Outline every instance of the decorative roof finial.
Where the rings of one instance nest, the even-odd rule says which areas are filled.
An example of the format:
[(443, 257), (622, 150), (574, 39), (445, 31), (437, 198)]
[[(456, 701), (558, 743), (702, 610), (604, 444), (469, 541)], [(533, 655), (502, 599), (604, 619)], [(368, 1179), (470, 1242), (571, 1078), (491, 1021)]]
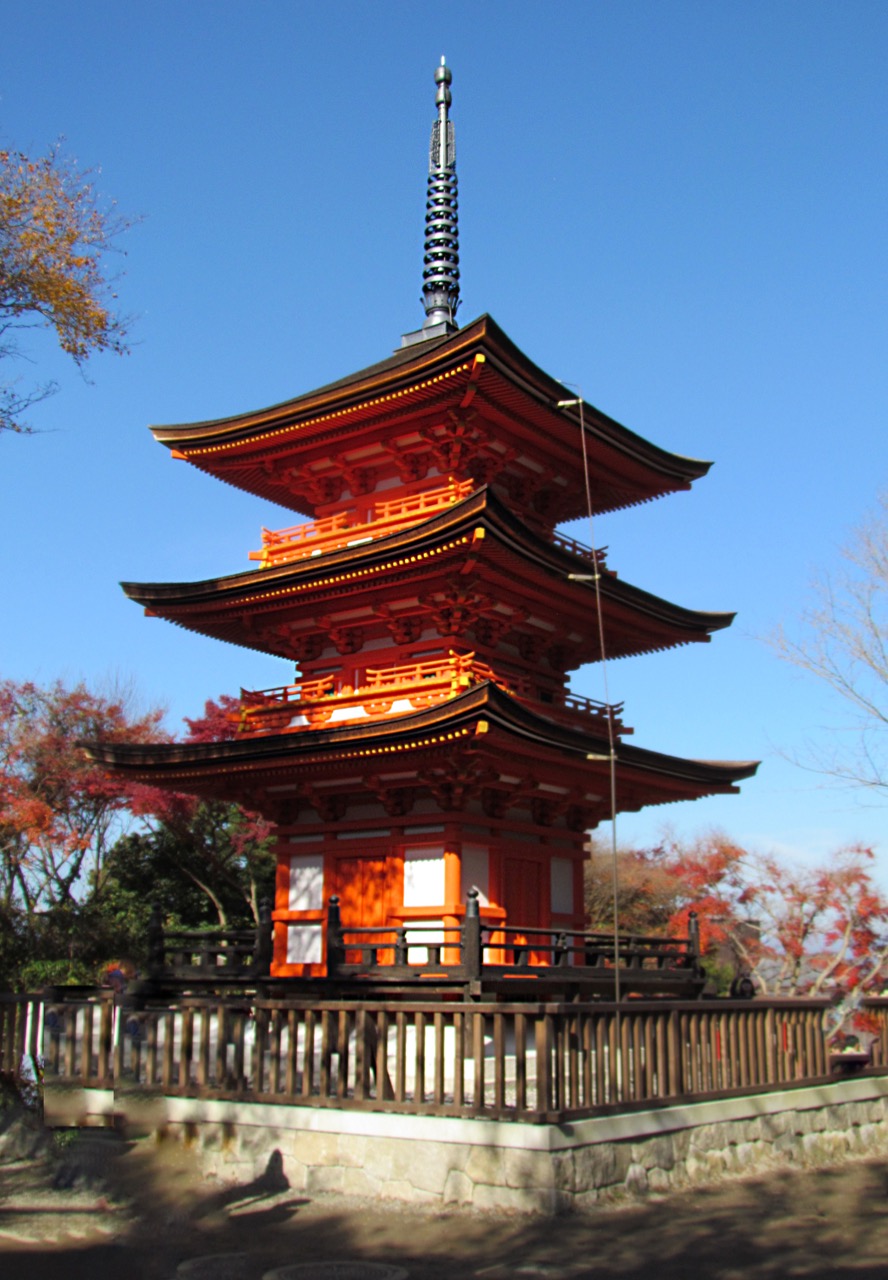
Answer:
[(455, 316), (459, 303), (459, 276), (458, 211), (455, 138), (453, 123), (447, 117), (452, 98), (450, 87), (452, 74), (443, 56), (435, 71), (437, 118), (432, 128), (427, 189), (426, 226), (422, 295), (426, 316), (422, 329), (402, 336), (402, 347), (457, 331)]

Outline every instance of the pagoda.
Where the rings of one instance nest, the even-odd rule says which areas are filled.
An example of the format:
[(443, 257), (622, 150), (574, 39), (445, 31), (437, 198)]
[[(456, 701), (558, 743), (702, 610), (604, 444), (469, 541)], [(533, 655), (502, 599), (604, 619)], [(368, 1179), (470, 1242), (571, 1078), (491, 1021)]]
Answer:
[(435, 75), (437, 111), (430, 147), (423, 291), (426, 321), (386, 360), (280, 405), (223, 419), (151, 429), (175, 458), (293, 512), (301, 522), (263, 533), (250, 570), (195, 583), (122, 584), (146, 612), (196, 632), (293, 661), (294, 683), (271, 690), (243, 692), (233, 737), (217, 743), (95, 746), (92, 757), (132, 777), (197, 796), (238, 802), (276, 823), (277, 851), (273, 977), (311, 977), (325, 973), (324, 903), (336, 893), (343, 921), (353, 926), (459, 926), (470, 889), (487, 925), (582, 930), (585, 832), (617, 812), (734, 791), (755, 763), (687, 760), (633, 746), (620, 709), (570, 694), (568, 673), (586, 663), (706, 641), (734, 615), (687, 610), (621, 580), (599, 553), (555, 532), (567, 520), (623, 508), (690, 487), (711, 465), (663, 451), (584, 402), (567, 401), (562, 385), (534, 365), (487, 315), (458, 328), (459, 274), (455, 140), (449, 113), (451, 72), (442, 62)]

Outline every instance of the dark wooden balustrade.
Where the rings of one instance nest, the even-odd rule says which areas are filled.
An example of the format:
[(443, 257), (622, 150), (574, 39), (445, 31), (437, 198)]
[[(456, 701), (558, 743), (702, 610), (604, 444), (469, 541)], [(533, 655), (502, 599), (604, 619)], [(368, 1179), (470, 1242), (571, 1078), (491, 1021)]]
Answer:
[(271, 902), (264, 898), (259, 907), (259, 919), (255, 928), (204, 930), (168, 930), (164, 928), (162, 910), (158, 904), (154, 904), (148, 928), (148, 957), (147, 976), (149, 984), (223, 985), (254, 980), (268, 975), (272, 956)]
[(468, 892), (464, 921), (458, 926), (412, 924), (353, 928), (342, 921), (338, 897), (329, 899), (326, 925), (328, 978), (382, 986), (412, 981), (463, 986), (474, 995), (511, 990), (517, 995), (516, 980), (539, 988), (543, 998), (545, 989), (614, 998), (632, 994), (692, 997), (701, 994), (706, 980), (700, 964), (699, 932), (694, 914), (688, 938), (591, 932), (516, 926), (482, 920), (476, 890)]
[(242, 999), (218, 996), (191, 996), (134, 1010), (106, 991), (47, 1003), (43, 1012), (45, 1081), (135, 1092), (328, 1107), (555, 1122), (672, 1101), (721, 1097), (828, 1079), (829, 1061), (823, 1023), (827, 1002), (810, 1000), (696, 1001), (633, 1000), (623, 1003), (477, 1002), (454, 999), (410, 1000)]
[[(614, 998), (631, 994), (688, 997), (701, 994), (705, 981), (699, 958), (699, 937), (694, 919), (688, 938), (620, 934), (527, 927), (482, 919), (476, 890), (468, 894), (463, 922), (453, 926), (410, 924), (353, 927), (342, 920), (337, 896), (329, 899), (325, 932), (327, 977), (342, 987), (350, 982), (363, 989), (377, 985), (382, 989), (405, 984), (461, 988), (476, 997), (505, 990), (517, 995), (516, 979), (537, 988), (538, 998), (570, 992)], [(257, 929), (165, 931), (160, 906), (154, 906), (148, 932), (148, 966), (137, 990), (150, 995), (165, 991), (218, 989), (269, 980), (272, 951), (271, 905), (263, 900)]]

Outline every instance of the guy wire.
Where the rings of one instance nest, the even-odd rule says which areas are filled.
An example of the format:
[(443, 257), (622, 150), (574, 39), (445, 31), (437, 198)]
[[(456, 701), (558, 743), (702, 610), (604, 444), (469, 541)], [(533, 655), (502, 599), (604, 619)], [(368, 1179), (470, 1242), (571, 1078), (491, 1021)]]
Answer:
[(601, 570), (594, 541), (594, 522), (588, 449), (584, 420), (584, 402), (581, 388), (576, 386), (577, 398), (574, 404), (578, 407), (585, 493), (594, 571), (591, 576), (593, 581), (604, 699), (607, 709), (611, 843), (613, 901), (615, 1030), (618, 1088), (621, 1088), (622, 1073), (619, 1068), (621, 1031), (620, 1006), (621, 995), (620, 980), (619, 881), (617, 844), (616, 749), (613, 706), (610, 701), (606, 654), (604, 619), (600, 585)]

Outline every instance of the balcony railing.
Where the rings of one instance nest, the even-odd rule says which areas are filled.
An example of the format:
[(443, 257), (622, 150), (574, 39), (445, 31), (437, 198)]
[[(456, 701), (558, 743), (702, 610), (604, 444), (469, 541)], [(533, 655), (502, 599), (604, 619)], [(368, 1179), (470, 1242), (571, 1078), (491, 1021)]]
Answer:
[(555, 533), (552, 539), (555, 545), (570, 552), (580, 558), (590, 561), (602, 572), (606, 572), (612, 576), (616, 576), (615, 572), (607, 569), (606, 558), (608, 547), (593, 548), (563, 534)]
[(478, 682), (491, 681), (523, 703), (531, 705), (556, 718), (576, 722), (578, 715), (595, 721), (595, 728), (604, 734), (611, 720), (615, 735), (631, 733), (621, 722), (622, 704), (610, 705), (557, 690), (551, 692), (552, 701), (544, 701), (528, 676), (503, 677), (470, 653), (460, 655), (453, 653), (444, 658), (426, 662), (366, 669), (365, 682), (357, 688), (344, 684), (337, 689), (334, 675), (262, 691), (241, 691), (241, 711), (236, 717), (240, 736), (322, 727), (334, 718), (338, 721), (406, 714), (446, 700)]
[(474, 486), (471, 480), (404, 497), (375, 503), (364, 522), (357, 522), (353, 512), (341, 512), (327, 518), (275, 531), (262, 528), (262, 550), (249, 553), (249, 559), (260, 561), (260, 568), (268, 568), (379, 538), (425, 519), (468, 496)]

